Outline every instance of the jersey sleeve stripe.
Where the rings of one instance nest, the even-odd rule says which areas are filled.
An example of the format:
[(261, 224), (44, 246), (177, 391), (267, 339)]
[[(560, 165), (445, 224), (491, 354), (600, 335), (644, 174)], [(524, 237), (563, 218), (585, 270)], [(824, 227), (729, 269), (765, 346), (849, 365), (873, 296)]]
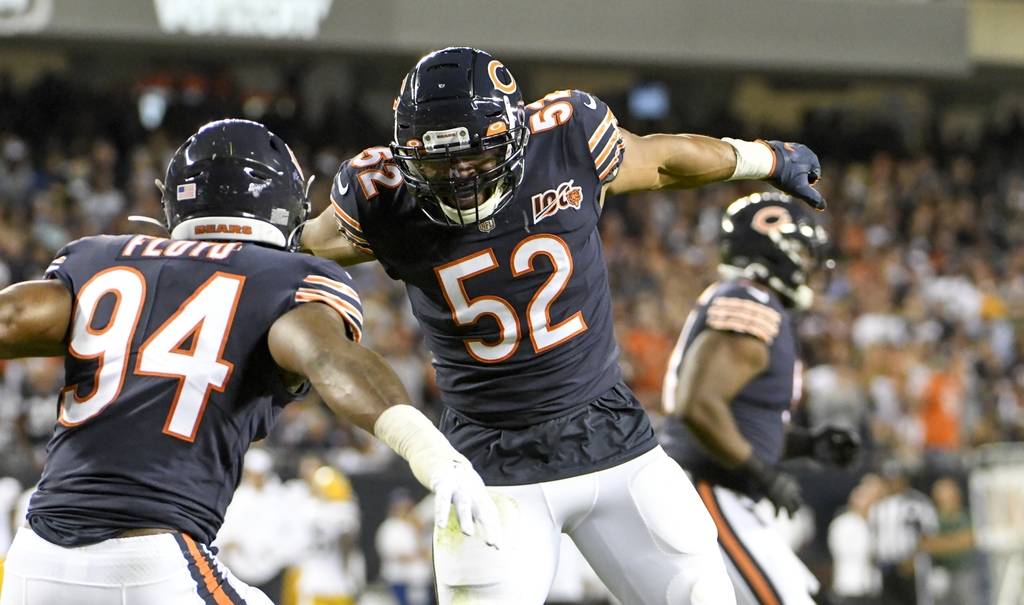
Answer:
[[(771, 343), (778, 334), (781, 316), (774, 310), (755, 303), (750, 306), (725, 303), (721, 304), (716, 304), (720, 299), (716, 299), (709, 308), (707, 314), (707, 323), (710, 328), (734, 331), (753, 335), (767, 343)], [(733, 298), (733, 301), (744, 303), (751, 302)], [(769, 310), (774, 316), (764, 312)]]
[(334, 207), (336, 215), (349, 227), (355, 230), (356, 234), (361, 236), (362, 234), (360, 223), (345, 211), (332, 195), (331, 198), (332, 206)]
[(711, 302), (709, 309), (710, 312), (716, 309), (726, 309), (734, 312), (743, 313), (762, 318), (771, 323), (778, 325), (781, 321), (781, 314), (774, 309), (758, 302), (738, 298), (726, 297), (720, 297)]
[(595, 159), (595, 168), (599, 168), (611, 153), (613, 150), (617, 150), (617, 146), (620, 139), (616, 136), (612, 136), (608, 141), (600, 153)]
[(65, 255), (57, 258), (53, 260), (49, 266), (44, 270), (44, 275), (47, 275), (56, 270), (66, 261), (67, 256)]
[(747, 310), (743, 310), (731, 309), (723, 307), (716, 307), (708, 310), (708, 317), (715, 317), (730, 318), (736, 320), (759, 324), (765, 328), (771, 330), (778, 331), (780, 322), (772, 317), (751, 312)]
[(296, 302), (300, 303), (319, 302), (326, 304), (334, 310), (346, 323), (351, 328), (353, 339), (356, 343), (361, 340), (361, 332), (362, 318), (361, 314), (357, 312), (347, 303), (340, 298), (319, 290), (309, 290), (304, 288), (297, 291), (295, 298)]
[(375, 254), (373, 250), (369, 245), (365, 243), (361, 243), (354, 238), (347, 230), (343, 230), (342, 233), (355, 248), (361, 252), (368, 255), (372, 256)]
[(334, 293), (314, 288), (306, 288), (300, 287), (297, 292), (309, 294), (315, 293), (320, 295), (327, 296), (335, 300), (350, 312), (361, 324), (363, 320), (361, 305), (358, 303), (353, 304), (352, 300), (348, 300)]
[(604, 181), (606, 177), (619, 167), (621, 165), (623, 146), (621, 139), (616, 142), (615, 153), (607, 165), (599, 175), (599, 180)]
[(319, 275), (308, 275), (303, 281), (319, 285), (336, 290), (338, 292), (352, 299), (357, 303), (361, 305), (361, 301), (356, 291), (350, 286), (342, 282)]
[(768, 317), (751, 313), (746, 311), (721, 308), (708, 310), (708, 316), (726, 317), (758, 324), (772, 330), (778, 330), (780, 323)]
[(615, 118), (610, 108), (607, 111), (605, 116), (599, 124), (590, 138), (589, 143), (589, 148), (592, 153), (603, 138), (609, 127), (615, 123)]
[(753, 336), (766, 343), (771, 344), (777, 334), (753, 323), (747, 322), (733, 318), (719, 318), (709, 317), (706, 324), (713, 329), (748, 334)]

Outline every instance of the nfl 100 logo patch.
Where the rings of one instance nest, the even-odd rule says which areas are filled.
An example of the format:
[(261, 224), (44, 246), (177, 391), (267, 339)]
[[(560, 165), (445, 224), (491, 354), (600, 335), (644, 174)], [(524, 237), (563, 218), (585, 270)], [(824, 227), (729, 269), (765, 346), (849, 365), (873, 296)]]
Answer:
[(531, 196), (534, 224), (538, 223), (542, 220), (555, 214), (561, 210), (569, 208), (579, 210), (583, 197), (582, 187), (574, 185), (574, 179), (560, 184), (556, 188)]

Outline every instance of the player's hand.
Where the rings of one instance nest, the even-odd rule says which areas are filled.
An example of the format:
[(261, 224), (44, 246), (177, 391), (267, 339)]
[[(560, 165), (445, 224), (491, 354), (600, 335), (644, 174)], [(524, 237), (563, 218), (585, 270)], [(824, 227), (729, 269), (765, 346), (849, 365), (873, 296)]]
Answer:
[(773, 174), (765, 180), (781, 191), (802, 200), (817, 210), (825, 210), (826, 202), (821, 195), (813, 186), (819, 179), (821, 175), (820, 163), (815, 153), (803, 144), (778, 141), (766, 141), (775, 156), (775, 166)]
[(854, 429), (836, 426), (826, 426), (812, 433), (812, 449), (813, 457), (817, 460), (830, 463), (842, 467), (849, 466), (859, 453), (861, 444), (859, 435)]
[(466, 460), (453, 460), (451, 465), (444, 467), (435, 473), (430, 484), (435, 498), (435, 525), (443, 530), (447, 526), (453, 505), (460, 530), (467, 536), (474, 536), (476, 524), (480, 526), (485, 543), (496, 548), (500, 548), (502, 529), (497, 509), (481, 478)]
[(777, 513), (784, 510), (792, 517), (803, 504), (803, 501), (799, 484), (793, 476), (775, 467), (767, 465), (752, 455), (748, 460), (740, 465), (739, 470), (749, 476), (773, 504)]

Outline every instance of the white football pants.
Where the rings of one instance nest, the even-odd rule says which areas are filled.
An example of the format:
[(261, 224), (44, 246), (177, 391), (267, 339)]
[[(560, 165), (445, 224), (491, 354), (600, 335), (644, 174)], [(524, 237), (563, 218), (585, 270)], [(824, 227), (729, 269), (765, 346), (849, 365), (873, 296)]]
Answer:
[(20, 528), (7, 555), (0, 605), (274, 605), (262, 592), (243, 583), (233, 576), (206, 547), (181, 534), (163, 534), (107, 540), (93, 545), (70, 548), (55, 545), (41, 538), (28, 528)]
[(763, 520), (755, 510), (756, 503), (748, 497), (728, 489), (701, 481), (697, 485), (698, 491), (717, 526), (720, 545), (725, 556), (735, 589), (737, 604), (742, 605), (815, 605), (811, 595), (819, 590), (819, 582), (796, 555), (769, 520)]
[(732, 587), (717, 543), (715, 525), (684, 471), (658, 447), (614, 468), (541, 484), (489, 487), (503, 521), (504, 541), (500, 550), (488, 547), (478, 535), (465, 537), (455, 523), (434, 532), (434, 556), (439, 602), (443, 604), (542, 605), (556, 571), (561, 532), (568, 534), (611, 592), (625, 605), (729, 605), (735, 602)]

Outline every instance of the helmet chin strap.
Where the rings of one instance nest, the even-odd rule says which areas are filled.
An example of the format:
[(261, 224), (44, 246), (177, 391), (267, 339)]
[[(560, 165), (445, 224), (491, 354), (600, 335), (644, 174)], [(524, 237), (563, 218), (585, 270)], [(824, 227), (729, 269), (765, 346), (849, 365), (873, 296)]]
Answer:
[(449, 219), (458, 224), (465, 225), (472, 224), (490, 217), (494, 213), (496, 208), (504, 193), (502, 184), (495, 188), (495, 192), (486, 200), (473, 208), (461, 210), (453, 208), (442, 202), (439, 204), (442, 211)]
[(160, 220), (150, 217), (142, 215), (128, 215), (128, 220), (132, 222), (141, 223), (157, 226), (169, 235), (169, 232), (166, 225)]
[(801, 285), (794, 288), (789, 287), (777, 277), (771, 276), (765, 267), (758, 263), (752, 263), (746, 267), (739, 267), (722, 263), (718, 267), (719, 274), (726, 279), (733, 279), (742, 278), (764, 283), (793, 304), (795, 308), (801, 311), (809, 309), (812, 305), (815, 297), (813, 289), (805, 285)]

